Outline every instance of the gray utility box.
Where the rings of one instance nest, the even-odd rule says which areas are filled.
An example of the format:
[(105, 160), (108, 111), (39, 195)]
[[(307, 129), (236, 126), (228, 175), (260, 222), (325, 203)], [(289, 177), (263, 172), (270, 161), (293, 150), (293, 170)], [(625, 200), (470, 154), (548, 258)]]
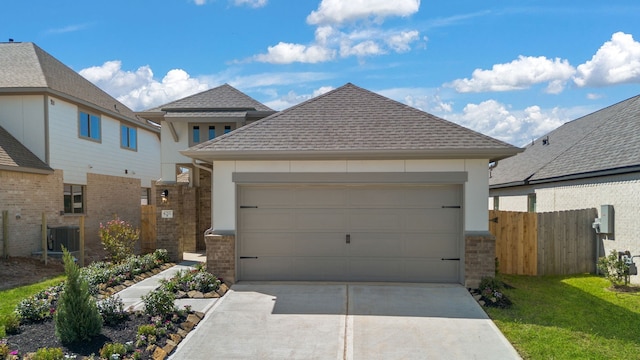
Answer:
[(601, 205), (600, 218), (600, 233), (609, 234), (614, 234), (614, 209), (613, 205)]
[(47, 227), (47, 251), (62, 252), (62, 245), (70, 252), (80, 251), (79, 241), (80, 243), (79, 226), (60, 226), (58, 227)]

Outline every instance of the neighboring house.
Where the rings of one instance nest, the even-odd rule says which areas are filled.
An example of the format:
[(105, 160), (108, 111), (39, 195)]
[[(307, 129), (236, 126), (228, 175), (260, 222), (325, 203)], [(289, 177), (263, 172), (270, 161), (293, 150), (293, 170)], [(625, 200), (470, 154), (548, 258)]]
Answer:
[(128, 108), (33, 43), (0, 42), (0, 124), (2, 137), (0, 146), (6, 155), (0, 158), (0, 211), (8, 211), (8, 248), (10, 256), (25, 256), (41, 249), (41, 226), (43, 213), (49, 226), (78, 226), (80, 214), (85, 217), (86, 250), (89, 258), (100, 258), (103, 254), (98, 235), (99, 224), (110, 220), (115, 214), (139, 227), (140, 223), (140, 204), (149, 201), (151, 184), (160, 177), (160, 132), (158, 126), (138, 117)]
[[(181, 154), (180, 151), (228, 133), (238, 128), (275, 113), (275, 111), (229, 85), (224, 85), (137, 113), (139, 116), (161, 125), (162, 133), (161, 155), (162, 171), (160, 184), (189, 183), (193, 191), (177, 188), (170, 193), (180, 192), (183, 198), (193, 197), (185, 207), (184, 221), (179, 225), (183, 228), (178, 236), (184, 244), (183, 251), (205, 250), (203, 233), (211, 227), (211, 189), (211, 168)], [(173, 187), (164, 185), (164, 189)], [(167, 234), (159, 234), (160, 238)]]
[(613, 214), (608, 214), (613, 223), (612, 233), (602, 234), (604, 251), (608, 254), (611, 250), (624, 251), (628, 250), (634, 255), (640, 255), (640, 226), (637, 218), (640, 213), (640, 96), (636, 96), (565, 124), (536, 140), (526, 147), (525, 151), (513, 157), (496, 162), (490, 173), (490, 188), (489, 207), (498, 210), (546, 212), (590, 208), (596, 208), (602, 218), (601, 205), (613, 205)]
[(230, 281), (245, 280), (303, 280), (447, 282), (477, 286), (481, 276), (494, 275), (495, 242), (488, 230), (486, 201), (488, 194), (488, 163), (516, 154), (520, 149), (348, 83), (337, 89), (182, 152), (185, 156), (213, 165), (213, 235), (206, 235), (209, 270)]

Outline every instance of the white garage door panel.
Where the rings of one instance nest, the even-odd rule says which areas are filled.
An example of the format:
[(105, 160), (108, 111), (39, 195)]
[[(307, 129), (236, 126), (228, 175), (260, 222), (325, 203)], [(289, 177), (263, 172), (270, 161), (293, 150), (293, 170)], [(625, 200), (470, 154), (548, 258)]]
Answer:
[(443, 258), (460, 258), (462, 218), (461, 201), (461, 186), (452, 185), (434, 186), (402, 185), (243, 185), (239, 187), (238, 233), (239, 280), (298, 280), (459, 282), (460, 261), (442, 261)]

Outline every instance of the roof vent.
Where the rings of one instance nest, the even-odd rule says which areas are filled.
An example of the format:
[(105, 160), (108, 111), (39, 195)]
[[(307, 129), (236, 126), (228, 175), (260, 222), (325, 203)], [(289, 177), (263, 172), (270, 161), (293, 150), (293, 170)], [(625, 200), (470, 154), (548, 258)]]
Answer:
[(10, 38), (8, 39), (10, 43), (14, 42), (14, 39), (12, 38)]
[(549, 145), (550, 143), (548, 135), (546, 138), (542, 140), (542, 145)]

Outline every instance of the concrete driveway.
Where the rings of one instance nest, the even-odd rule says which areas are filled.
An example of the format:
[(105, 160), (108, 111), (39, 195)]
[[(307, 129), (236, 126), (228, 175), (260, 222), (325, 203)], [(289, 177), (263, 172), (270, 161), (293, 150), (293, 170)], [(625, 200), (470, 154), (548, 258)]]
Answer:
[(442, 284), (283, 283), (258, 282), (235, 284), (179, 346), (170, 359), (449, 359), (519, 359), (518, 354), (463, 286)]

